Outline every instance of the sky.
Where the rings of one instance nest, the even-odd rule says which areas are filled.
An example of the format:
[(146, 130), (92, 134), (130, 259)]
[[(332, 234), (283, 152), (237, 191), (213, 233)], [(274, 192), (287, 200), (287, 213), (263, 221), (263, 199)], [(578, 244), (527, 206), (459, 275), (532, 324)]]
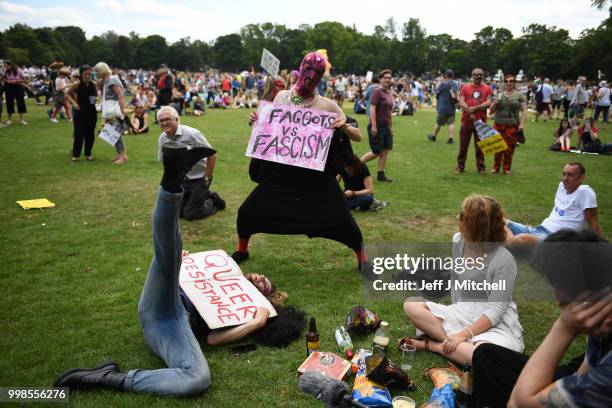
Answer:
[(572, 38), (577, 38), (582, 30), (598, 26), (608, 15), (607, 7), (601, 10), (591, 7), (589, 0), (507, 0), (498, 5), (496, 1), (470, 0), (435, 0), (414, 2), (407, 0), (390, 0), (372, 3), (355, 0), (308, 0), (299, 4), (300, 8), (291, 6), (291, 1), (276, 2), (265, 0), (208, 0), (175, 2), (158, 0), (72, 0), (68, 1), (28, 0), (0, 0), (0, 31), (16, 23), (24, 23), (34, 27), (68, 25), (80, 26), (88, 38), (110, 30), (126, 35), (132, 30), (141, 36), (153, 34), (163, 35), (170, 43), (187, 36), (194, 40), (212, 41), (219, 36), (239, 32), (240, 28), (250, 23), (272, 22), (296, 28), (301, 24), (313, 25), (323, 21), (338, 21), (349, 26), (355, 26), (361, 33), (372, 34), (376, 25), (384, 25), (388, 17), (393, 17), (401, 34), (401, 25), (410, 18), (418, 18), (428, 34), (448, 33), (455, 37), (468, 41), (472, 40), (475, 33), (487, 25), (509, 28), (515, 36), (521, 36), (521, 28), (533, 22), (568, 29)]

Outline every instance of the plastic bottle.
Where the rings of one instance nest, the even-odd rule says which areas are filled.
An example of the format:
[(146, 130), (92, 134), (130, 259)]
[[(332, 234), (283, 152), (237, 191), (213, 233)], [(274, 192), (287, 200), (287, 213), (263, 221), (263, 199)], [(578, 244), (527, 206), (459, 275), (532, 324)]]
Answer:
[(344, 326), (340, 326), (336, 328), (335, 334), (335, 338), (340, 350), (344, 352), (346, 356), (349, 360), (353, 358), (354, 353), (353, 352), (353, 346), (352, 341), (347, 331)]
[(386, 354), (388, 349), (389, 341), (388, 330), (389, 332), (388, 323), (385, 321), (380, 322), (380, 326), (375, 333), (373, 341), (373, 352), (381, 352), (382, 354)]

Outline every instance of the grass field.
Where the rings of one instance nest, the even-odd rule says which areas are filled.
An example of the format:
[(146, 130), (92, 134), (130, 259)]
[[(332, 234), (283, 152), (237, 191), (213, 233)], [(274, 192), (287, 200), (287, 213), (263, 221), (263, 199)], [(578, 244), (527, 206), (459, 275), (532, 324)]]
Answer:
[[(156, 160), (157, 125), (148, 135), (126, 136), (129, 162), (121, 167), (110, 163), (115, 151), (101, 140), (95, 141), (93, 162), (70, 163), (72, 123), (50, 124), (42, 107), (29, 106), (27, 119), (31, 125), (1, 128), (0, 180), (4, 183), (0, 191), (0, 248), (5, 265), (0, 272), (0, 285), (4, 288), (0, 303), (0, 386), (49, 387), (57, 374), (70, 367), (94, 365), (106, 358), (116, 359), (124, 369), (165, 367), (162, 361), (147, 351), (137, 317), (137, 305), (152, 253), (151, 216), (162, 167)], [(606, 237), (612, 230), (612, 158), (547, 151), (556, 122), (526, 124), (527, 143), (516, 150), (512, 175), (478, 175), (475, 170), (472, 146), (464, 175), (453, 174), (457, 144), (447, 146), (443, 132), (434, 144), (425, 139), (435, 120), (434, 111), (422, 111), (415, 116), (394, 118), (395, 147), (389, 159), (388, 173), (396, 181), (386, 184), (374, 183), (377, 198), (391, 201), (388, 208), (378, 213), (355, 213), (366, 243), (449, 241), (457, 228), (455, 218), (463, 197), (475, 192), (497, 197), (511, 218), (536, 225), (549, 214), (564, 162), (581, 159), (587, 169), (587, 182), (598, 193), (599, 221)], [(289, 302), (317, 318), (323, 350), (337, 351), (332, 332), (353, 305), (364, 304), (390, 322), (392, 339), (415, 332), (401, 312), (401, 301), (370, 301), (362, 298), (353, 252), (334, 241), (259, 234), (251, 239), (251, 260), (243, 264), (243, 271), (268, 274), (279, 288), (290, 293)], [(212, 372), (212, 386), (202, 397), (180, 400), (106, 391), (74, 393), (70, 405), (88, 407), (112, 406), (299, 407), (323, 406), (298, 391), (296, 370), (305, 357), (305, 341), (297, 341), (286, 349), (260, 349), (234, 358), (225, 346), (202, 346)], [(182, 223), (185, 248), (193, 252), (221, 248), (231, 253), (235, 247), (236, 210), (254, 186), (247, 175), (248, 159), (243, 155), (250, 131), (245, 110), (209, 110), (203, 118), (183, 117), (182, 123), (199, 128), (219, 152), (213, 187), (227, 202), (227, 209), (205, 220)], [(556, 317), (556, 307), (551, 301), (518, 301), (520, 319), (525, 329), (526, 353), (535, 350)], [(430, 353), (419, 352), (411, 373), (419, 388), (411, 395), (420, 405), (431, 392), (431, 383), (420, 376), (422, 369), (445, 361)], [(23, 211), (14, 201), (45, 197), (56, 204), (55, 209)], [(576, 355), (584, 349), (584, 338), (575, 341), (569, 354)], [(357, 346), (370, 346), (371, 336), (353, 338)], [(368, 151), (367, 141), (353, 145), (358, 155)], [(611, 129), (601, 133), (603, 141), (612, 142)], [(365, 130), (365, 117), (359, 116), (360, 126)], [(392, 360), (400, 354), (393, 348)], [(487, 157), (489, 169), (493, 158)]]

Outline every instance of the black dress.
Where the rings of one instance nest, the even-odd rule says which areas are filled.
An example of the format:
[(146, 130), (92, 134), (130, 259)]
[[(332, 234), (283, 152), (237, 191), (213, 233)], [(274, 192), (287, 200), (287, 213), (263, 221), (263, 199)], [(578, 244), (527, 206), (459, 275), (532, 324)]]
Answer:
[[(340, 130), (336, 130), (333, 135), (325, 170), (319, 171), (254, 159), (250, 168), (251, 175), (259, 184), (246, 199), (238, 210), (237, 229), (239, 238), (247, 238), (256, 233), (285, 234), (291, 235), (306, 234), (309, 238), (318, 237), (331, 239), (342, 243), (354, 250), (361, 250), (363, 240), (361, 231), (347, 207), (344, 195), (336, 179), (336, 175), (343, 169), (347, 158), (353, 154), (349, 138)], [(358, 123), (350, 118), (350, 122), (355, 127)]]
[(85, 142), (85, 156), (91, 156), (91, 152), (95, 139), (95, 130), (97, 119), (97, 113), (95, 105), (95, 100), (97, 96), (97, 89), (92, 81), (87, 86), (82, 82), (78, 85), (77, 92), (77, 102), (79, 106), (78, 110), (74, 109), (74, 116), (73, 120), (74, 130), (73, 157), (80, 157), (83, 142)]

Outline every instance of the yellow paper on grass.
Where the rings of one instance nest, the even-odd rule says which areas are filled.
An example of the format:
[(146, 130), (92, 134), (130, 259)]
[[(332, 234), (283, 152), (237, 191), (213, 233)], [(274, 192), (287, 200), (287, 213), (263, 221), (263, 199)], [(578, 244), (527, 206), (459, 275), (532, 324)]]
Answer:
[(55, 207), (55, 204), (51, 202), (47, 199), (36, 199), (32, 200), (25, 200), (17, 201), (17, 205), (18, 204), (24, 209), (34, 209), (51, 208)]
[(496, 134), (476, 143), (480, 148), (484, 154), (494, 154), (500, 152), (505, 151), (508, 147), (500, 134)]

